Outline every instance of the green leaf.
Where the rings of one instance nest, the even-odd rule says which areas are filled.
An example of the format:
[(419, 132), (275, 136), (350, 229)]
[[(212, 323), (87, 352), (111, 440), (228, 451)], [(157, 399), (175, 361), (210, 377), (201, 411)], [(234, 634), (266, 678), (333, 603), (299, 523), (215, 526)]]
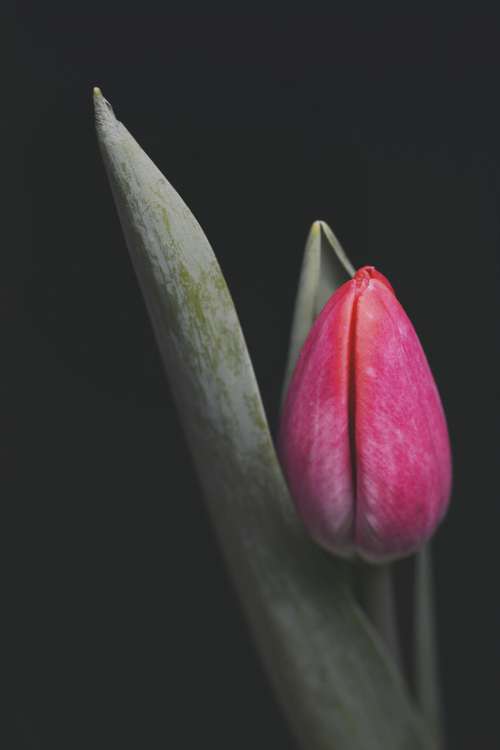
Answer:
[[(304, 750), (428, 750), (432, 745), (423, 724), (384, 648), (351, 596), (347, 580), (347, 566), (333, 560), (308, 540), (296, 518), (274, 449), (249, 356), (228, 289), (206, 237), (186, 205), (121, 123), (117, 121), (108, 103), (96, 89), (95, 102), (98, 139), (125, 237), (155, 332), (172, 391), (215, 528), (260, 653), (284, 711)], [(185, 529), (186, 545), (189, 545), (189, 529)]]
[(315, 221), (311, 228), (306, 243), (295, 303), (283, 389), (284, 397), (299, 354), (315, 318), (333, 292), (354, 275), (354, 269), (334, 233), (324, 221)]

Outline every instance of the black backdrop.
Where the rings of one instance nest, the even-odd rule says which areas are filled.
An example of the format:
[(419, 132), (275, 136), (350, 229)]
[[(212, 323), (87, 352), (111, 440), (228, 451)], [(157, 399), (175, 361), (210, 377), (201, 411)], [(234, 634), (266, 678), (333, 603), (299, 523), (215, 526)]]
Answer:
[(168, 1), (156, 9), (103, 3), (80, 11), (55, 4), (19, 2), (11, 19), (15, 50), (5, 83), (15, 85), (3, 111), (13, 130), (4, 145), (4, 166), (12, 166), (13, 188), (3, 202), (5, 227), (12, 230), (2, 257), (4, 495), (6, 550), (6, 601), (9, 713), (16, 734), (8, 748), (191, 748), (202, 742), (222, 748), (293, 747), (257, 660), (212, 533), (122, 237), (97, 147), (92, 122), (91, 87), (98, 83), (118, 115), (191, 207), (212, 242), (233, 295), (271, 422), (275, 426), (295, 288), (306, 234), (312, 221), (321, 217), (332, 225), (356, 266), (371, 262), (389, 277), (421, 337), (445, 403), (454, 450), (455, 490), (451, 511), (436, 540), (439, 630), (450, 748), (498, 748), (499, 645), (498, 562), (500, 516), (498, 486), (497, 328), (500, 26), (494, 15), (438, 16), (333, 10), (325, 16), (197, 13), (179, 15)]

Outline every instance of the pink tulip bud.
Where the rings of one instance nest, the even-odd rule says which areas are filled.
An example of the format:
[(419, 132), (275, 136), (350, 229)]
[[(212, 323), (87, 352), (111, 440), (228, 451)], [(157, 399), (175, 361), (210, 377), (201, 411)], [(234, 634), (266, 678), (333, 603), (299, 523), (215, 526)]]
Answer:
[(313, 325), (302, 349), (288, 389), (280, 426), (279, 451), (291, 493), (303, 522), (314, 539), (328, 550), (346, 557), (358, 556), (374, 562), (382, 562), (411, 554), (430, 537), (445, 514), (451, 490), (451, 455), (446, 421), (438, 392), (423, 350), (415, 331), (386, 278), (371, 266), (364, 266), (332, 295)]

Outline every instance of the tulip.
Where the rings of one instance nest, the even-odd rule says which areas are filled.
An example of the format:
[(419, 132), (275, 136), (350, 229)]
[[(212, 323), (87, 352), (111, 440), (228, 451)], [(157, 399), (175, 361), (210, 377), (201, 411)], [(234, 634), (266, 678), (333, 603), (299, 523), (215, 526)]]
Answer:
[[(288, 514), (290, 498), (277, 460), (250, 358), (228, 289), (210, 244), (189, 208), (113, 112), (97, 87), (94, 92), (98, 141), (135, 271), (147, 306), (189, 449), (218, 537), (257, 646), (300, 746), (307, 750), (334, 750), (405, 748), (424, 750), (434, 746), (432, 727), (423, 711), (417, 711), (390, 658), (346, 587), (344, 565), (330, 559), (312, 544), (297, 549), (299, 522)], [(295, 318), (291, 356), (294, 361), (312, 319), (328, 288), (336, 288), (343, 268), (350, 276), (353, 271), (328, 227), (318, 221), (306, 249)], [(389, 566), (364, 566), (363, 574), (378, 579)], [(181, 528), (173, 512), (170, 526), (187, 538), (190, 530)], [(435, 693), (435, 680), (429, 681), (424, 708)], [(429, 622), (424, 620), (421, 642), (428, 647)], [(425, 647), (426, 659), (433, 656), (432, 648)], [(164, 471), (168, 495), (170, 474)]]
[(451, 454), (445, 416), (435, 382), (417, 335), (387, 279), (372, 266), (365, 266), (331, 296), (314, 323), (301, 350), (285, 399), (279, 434), (279, 453), (287, 481), (298, 512), (311, 536), (330, 552), (346, 557), (359, 557), (372, 562), (384, 562), (411, 554), (430, 537), (445, 514), (451, 492)]

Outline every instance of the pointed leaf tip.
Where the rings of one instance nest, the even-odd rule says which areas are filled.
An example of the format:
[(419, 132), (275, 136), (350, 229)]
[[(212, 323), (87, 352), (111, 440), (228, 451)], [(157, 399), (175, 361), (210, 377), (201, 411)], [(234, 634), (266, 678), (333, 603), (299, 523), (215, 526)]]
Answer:
[(354, 268), (348, 259), (340, 243), (327, 223), (322, 220), (316, 220), (312, 224), (307, 237), (296, 298), (288, 356), (283, 388), (283, 399), (301, 348), (316, 317), (333, 292), (343, 283), (349, 280), (354, 274)]
[(93, 98), (95, 118), (96, 125), (98, 128), (102, 127), (105, 123), (109, 125), (116, 124), (117, 121), (111, 105), (108, 100), (104, 97), (100, 88), (96, 86), (93, 89)]

